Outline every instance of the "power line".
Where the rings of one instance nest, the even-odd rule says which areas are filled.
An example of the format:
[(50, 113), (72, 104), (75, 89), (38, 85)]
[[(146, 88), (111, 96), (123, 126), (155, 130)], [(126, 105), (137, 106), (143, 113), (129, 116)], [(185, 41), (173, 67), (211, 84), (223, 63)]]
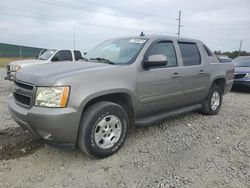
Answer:
[[(226, 42), (237, 42), (236, 38), (235, 40), (230, 40), (232, 39), (225, 38), (222, 36), (211, 31), (209, 31), (205, 29), (200, 28), (193, 25), (189, 25), (191, 24), (187, 25), (185, 23), (185, 26), (188, 26), (184, 28), (188, 29), (195, 28), (195, 29), (200, 31), (205, 32), (210, 35), (214, 37), (220, 38), (221, 39)], [(201, 34), (203, 33), (198, 33)], [(205, 33), (204, 35), (206, 35)], [(190, 27), (192, 28), (189, 28)], [(192, 30), (193, 32), (193, 29)]]
[[(131, 17), (119, 15), (114, 13), (112, 13), (101, 11), (92, 10), (85, 7), (76, 7), (69, 4), (65, 4), (64, 2), (64, 4), (52, 2), (37, 0), (30, 0), (36, 2), (36, 3), (40, 3), (54, 6), (59, 7), (71, 9), (87, 12), (89, 12), (94, 13), (92, 12), (100, 13), (100, 14), (112, 16), (117, 17), (129, 19), (130, 18), (131, 20)], [(166, 24), (171, 25), (176, 25), (175, 23), (171, 23), (156, 21), (154, 19), (154, 23)], [(147, 14), (147, 15), (151, 15), (152, 16), (151, 14)], [(142, 13), (145, 14), (147, 13)]]
[(139, 11), (132, 10), (128, 9), (121, 8), (116, 6), (112, 6), (102, 3), (84, 0), (82, 0), (78, 3), (85, 3), (89, 4), (98, 5), (109, 8), (117, 10), (121, 10), (122, 11), (135, 13), (141, 15), (145, 15), (150, 17), (154, 17), (164, 19), (172, 20), (176, 20), (176, 19), (171, 17), (161, 16), (155, 14), (147, 13)]
[(184, 22), (186, 26), (190, 27), (195, 28), (198, 30), (209, 33), (211, 35), (213, 35), (225, 40), (232, 41), (236, 42), (234, 41), (236, 40), (232, 40), (228, 39), (229, 37), (224, 36), (220, 34), (214, 32), (214, 31), (204, 28), (201, 27), (193, 24), (187, 23), (189, 22)]
[[(83, 25), (84, 25), (96, 27), (103, 28), (111, 29), (122, 30), (136, 31), (138, 32), (143, 30), (143, 31), (155, 33), (164, 34), (172, 34), (174, 33), (169, 33), (161, 31), (147, 30), (146, 30), (142, 28), (135, 29), (120, 27), (111, 26), (103, 25), (94, 24), (83, 22), (78, 22), (74, 24)], [(62, 23), (69, 24), (73, 24), (71, 23), (62, 21), (61, 19), (53, 18), (40, 17), (27, 15), (12, 13), (4, 12), (0, 12), (0, 14), (13, 16), (22, 17), (33, 19), (45, 20), (50, 21)]]
[[(124, 18), (131, 18), (129, 17), (123, 16), (112, 13), (87, 9), (84, 7), (75, 7), (68, 4), (59, 4), (54, 2), (50, 2), (41, 0), (30, 0), (39, 3), (56, 6), (60, 7), (73, 9), (82, 11), (93, 12), (101, 13), (102, 14), (107, 15)], [(176, 19), (169, 17), (165, 17), (153, 14), (146, 13), (138, 11), (131, 10), (108, 5), (101, 3), (93, 2), (85, 0), (81, 0), (80, 4), (81, 3), (85, 3), (90, 4), (97, 5), (110, 8), (113, 9), (119, 10), (136, 13), (138, 14), (145, 15), (152, 17), (156, 17), (158, 18), (165, 19), (176, 20)], [(186, 25), (208, 33), (224, 40), (228, 40), (229, 41), (228, 37), (224, 37), (220, 34), (218, 34), (213, 31), (202, 28), (196, 25), (191, 24), (187, 22), (185, 22)], [(178, 30), (177, 35), (180, 36), (180, 29), (182, 26), (180, 22), (181, 20), (181, 12), (179, 11), (178, 26)], [(173, 25), (177, 25), (176, 24), (163, 22), (155, 21), (155, 20), (152, 22), (157, 23)], [(229, 40), (232, 41), (234, 40)]]

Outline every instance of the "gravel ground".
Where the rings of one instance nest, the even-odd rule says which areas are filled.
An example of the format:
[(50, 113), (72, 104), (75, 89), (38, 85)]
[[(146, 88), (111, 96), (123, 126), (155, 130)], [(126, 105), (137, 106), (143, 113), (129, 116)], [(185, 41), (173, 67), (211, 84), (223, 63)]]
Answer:
[[(87, 157), (78, 150), (67, 151), (45, 146), (39, 148), (25, 156), (0, 160), (0, 187), (104, 187), (208, 187), (227, 187), (238, 188), (250, 187), (250, 97), (249, 93), (243, 92), (232, 92), (225, 96), (222, 108), (218, 116), (205, 116), (195, 113), (191, 113), (184, 115), (149, 126), (141, 128), (137, 128), (134, 133), (129, 134), (125, 143), (119, 152), (108, 158), (100, 160), (94, 160)], [(10, 116), (7, 109), (7, 99), (10, 92), (10, 82), (3, 80), (4, 69), (0, 69), (0, 130), (17, 126)], [(3, 143), (3, 139), (0, 139), (0, 148)], [(31, 142), (26, 142), (29, 149)]]

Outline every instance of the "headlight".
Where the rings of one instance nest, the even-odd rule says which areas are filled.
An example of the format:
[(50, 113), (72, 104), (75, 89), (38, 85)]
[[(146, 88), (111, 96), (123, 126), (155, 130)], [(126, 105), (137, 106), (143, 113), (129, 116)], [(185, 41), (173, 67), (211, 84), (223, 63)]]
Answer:
[(21, 69), (21, 66), (17, 65), (12, 65), (11, 64), (10, 69), (12, 72), (16, 72)]
[(69, 93), (70, 88), (67, 86), (65, 87), (38, 87), (36, 95), (35, 105), (38, 106), (46, 107), (50, 107), (61, 108), (66, 107), (68, 101)]
[(15, 70), (16, 72), (21, 69), (21, 66), (15, 66)]

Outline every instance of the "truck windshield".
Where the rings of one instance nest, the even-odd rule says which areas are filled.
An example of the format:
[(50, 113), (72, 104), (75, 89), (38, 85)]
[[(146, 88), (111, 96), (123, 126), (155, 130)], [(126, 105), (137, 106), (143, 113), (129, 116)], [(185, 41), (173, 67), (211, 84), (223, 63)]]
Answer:
[(250, 67), (250, 57), (239, 57), (233, 60), (235, 67)]
[(47, 60), (57, 51), (55, 50), (47, 50), (47, 51), (42, 54), (42, 55), (37, 58), (40, 60)]
[(136, 38), (121, 38), (123, 39), (119, 39), (109, 40), (104, 42), (99, 45), (91, 50), (85, 57), (91, 61), (95, 61), (112, 64), (127, 64), (131, 62), (138, 54), (144, 45), (147, 40), (146, 39)]

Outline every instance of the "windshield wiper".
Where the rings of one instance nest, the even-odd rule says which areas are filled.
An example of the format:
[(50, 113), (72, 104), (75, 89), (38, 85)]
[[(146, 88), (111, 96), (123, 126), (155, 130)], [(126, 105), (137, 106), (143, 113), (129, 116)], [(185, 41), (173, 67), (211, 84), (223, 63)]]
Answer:
[(98, 61), (101, 62), (114, 65), (116, 64), (108, 59), (98, 57), (96, 58), (90, 58), (90, 60)]

